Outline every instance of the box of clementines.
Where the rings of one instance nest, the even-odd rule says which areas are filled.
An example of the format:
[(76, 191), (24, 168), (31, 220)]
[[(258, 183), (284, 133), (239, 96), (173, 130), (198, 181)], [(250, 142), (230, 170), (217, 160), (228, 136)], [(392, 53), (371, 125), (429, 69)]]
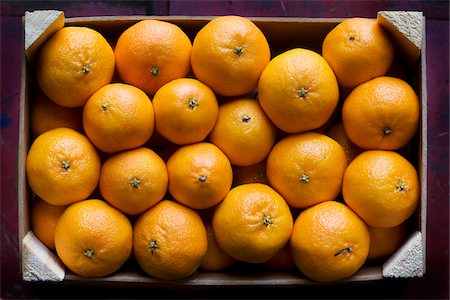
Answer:
[[(286, 225), (284, 231), (273, 235), (271, 244), (282, 243), (286, 245), (284, 253), (276, 261), (273, 254), (261, 256), (257, 253), (245, 256), (244, 251), (227, 248), (228, 242), (222, 242), (223, 239), (236, 239), (248, 233), (243, 229), (239, 234), (227, 235), (219, 241), (226, 253), (216, 252), (216, 262), (223, 267), (204, 267), (198, 257), (192, 268), (183, 275), (173, 276), (166, 269), (174, 268), (169, 263), (161, 267), (163, 271), (152, 273), (150, 264), (144, 260), (150, 261), (163, 249), (162, 242), (154, 240), (148, 243), (147, 251), (149, 256), (143, 258), (139, 250), (121, 249), (126, 252), (125, 258), (105, 272), (79, 270), (65, 257), (60, 257), (65, 251), (56, 249), (51, 235), (53, 243), (50, 247), (48, 239), (34, 216), (39, 198), (46, 198), (39, 193), (32, 175), (33, 169), (27, 170), (27, 157), (34, 142), (40, 133), (36, 133), (36, 122), (43, 126), (51, 123), (51, 109), (49, 105), (41, 109), (41, 120), (36, 121), (34, 116), (38, 101), (42, 101), (41, 82), (36, 77), (47, 76), (38, 63), (40, 57), (38, 53), (50, 38), (63, 27), (87, 27), (101, 34), (114, 50), (119, 47), (118, 39), (127, 29), (143, 20), (159, 20), (176, 25), (192, 43), (201, 29), (217, 17), (165, 16), (133, 16), (65, 18), (64, 13), (60, 11), (35, 11), (26, 13), (23, 19), (24, 33), (24, 50), (23, 54), (20, 112), (18, 167), (19, 235), (22, 276), (24, 281), (51, 281), (72, 284), (120, 284), (142, 286), (188, 287), (193, 286), (287, 286), (313, 284), (319, 281), (342, 282), (385, 280), (389, 278), (402, 278), (421, 277), (425, 273), (426, 259), (426, 251), (427, 157), (427, 111), (425, 57), (425, 18), (421, 12), (405, 11), (382, 11), (371, 19), (379, 23), (392, 43), (393, 55), (393, 63), (386, 75), (399, 78), (406, 82), (418, 96), (419, 109), (417, 129), (404, 145), (395, 150), (414, 167), (418, 176), (417, 193), (418, 203), (403, 225), (402, 229), (394, 233), (384, 233), (380, 230), (370, 236), (372, 248), (377, 234), (380, 241), (377, 249), (382, 255), (368, 257), (368, 235), (362, 239), (366, 245), (361, 263), (356, 270), (344, 276), (330, 277), (313, 276), (314, 272), (303, 267), (306, 263), (293, 251), (303, 251), (302, 244), (293, 238), (289, 246), (290, 227)], [(248, 18), (264, 35), (270, 48), (270, 54), (257, 54), (268, 56), (267, 60), (272, 59), (290, 50), (298, 48), (310, 50), (321, 56), (325, 37), (338, 25), (346, 19), (308, 18)], [(334, 112), (328, 115), (325, 124), (310, 131), (332, 136), (330, 129), (342, 121), (344, 113), (342, 107), (345, 100), (352, 92), (352, 88), (342, 86), (339, 81), (339, 97)], [(179, 148), (160, 136), (147, 138), (145, 145), (160, 156), (165, 163), (169, 157), (178, 169), (184, 164), (183, 159), (177, 165), (170, 156)], [(346, 244), (333, 252), (341, 267), (347, 269), (347, 263), (342, 258), (358, 257), (364, 247), (362, 241), (359, 246)], [(104, 165), (116, 151), (108, 151), (108, 145), (101, 146), (102, 139), (89, 134), (87, 126), (84, 122), (85, 132), (79, 123), (79, 133), (86, 134), (95, 145), (99, 154), (98, 164)], [(268, 185), (279, 191), (289, 204), (293, 203), (288, 193), (281, 192), (282, 188), (277, 186), (275, 176), (283, 176), (280, 172), (270, 170), (277, 163), (263, 160), (259, 165), (264, 172), (271, 172)], [(133, 227), (141, 226), (140, 216), (146, 208), (123, 209), (116, 203), (115, 207), (122, 211), (126, 221), (121, 220)], [(174, 200), (188, 188), (180, 184), (178, 189), (169, 187), (178, 179), (170, 175), (160, 175), (166, 186), (169, 179), (169, 186), (164, 197)], [(252, 172), (235, 166), (240, 159), (245, 159), (245, 147), (236, 159), (230, 160), (235, 182), (238, 175), (242, 180)], [(286, 122), (275, 131), (273, 144), (287, 137), (290, 129), (297, 126), (286, 117)], [(116, 51), (116, 70), (109, 71), (107, 82), (122, 82), (121, 77), (125, 78), (123, 71), (127, 66), (121, 66), (122, 70), (117, 70), (119, 66), (118, 51)], [(105, 187), (99, 186), (82, 198), (109, 200)], [(290, 205), (292, 216), (291, 223), (300, 215), (307, 221), (306, 207)], [(48, 208), (41, 208), (40, 214), (45, 215), (44, 227), (53, 222), (52, 217), (59, 211)], [(271, 92), (261, 84), (258, 90), (254, 90), (247, 94), (247, 98), (265, 97)], [(395, 188), (398, 194), (409, 190), (409, 181), (398, 178)], [(277, 220), (274, 216), (264, 213), (261, 228), (270, 228)], [(144, 188), (143, 178), (132, 177), (129, 181), (132, 189)], [(358, 213), (358, 209), (350, 205), (340, 188), (333, 200), (343, 203), (348, 202), (349, 206)], [(97, 253), (94, 249), (82, 249), (84, 259), (94, 261)], [(314, 181), (314, 173), (302, 173), (299, 180), (304, 185)], [(307, 88), (299, 87), (297, 98), (302, 99), (313, 95)], [(221, 170), (221, 180), (216, 182), (217, 186), (226, 185), (228, 168)], [(231, 196), (229, 192), (225, 198), (245, 198), (246, 189), (242, 189)], [(195, 255), (192, 251), (176, 269), (175, 273), (183, 268)], [(199, 106), (199, 99), (189, 98), (188, 104), (190, 111)], [(217, 99), (219, 103), (227, 103), (226, 91), (220, 91)], [(253, 188), (260, 193), (272, 194), (273, 190), (269, 187), (262, 188), (257, 186)], [(197, 178), (201, 185), (207, 182), (212, 176), (203, 174)], [(64, 160), (61, 165), (65, 172), (71, 169), (71, 160)], [(160, 101), (154, 91), (145, 91), (153, 102)], [(246, 54), (246, 48), (236, 47), (235, 54), (240, 57)], [(50, 204), (58, 203), (58, 198), (67, 196), (51, 192), (53, 196)], [(201, 248), (205, 241), (195, 240), (195, 247), (188, 245), (182, 248)], [(268, 182), (264, 175), (254, 173), (257, 178), (253, 182)], [(153, 67), (148, 71), (153, 76), (161, 75), (159, 68)], [(289, 150), (280, 146), (278, 151), (286, 154), (286, 161), (289, 161)], [(101, 211), (105, 201), (90, 205)], [(242, 123), (249, 123), (253, 118), (246, 114), (242, 119)], [(356, 239), (360, 236), (359, 228), (349, 234)], [(82, 66), (82, 74), (91, 73), (91, 67)], [(179, 223), (180, 228), (179, 232), (188, 232), (186, 224)], [(215, 225), (222, 227), (221, 218), (214, 216)], [(199, 206), (191, 209), (201, 215), (204, 208)], [(180, 77), (196, 78), (192, 72), (184, 74)], [(107, 111), (110, 103), (103, 103), (101, 107), (103, 111)], [(252, 80), (250, 77), (241, 78), (245, 85)], [(384, 135), (391, 134), (391, 128), (383, 128)], [(120, 235), (129, 235), (129, 230), (124, 228)], [(223, 228), (235, 228), (240, 226), (236, 223)], [(196, 59), (208, 61), (207, 54)], [(72, 242), (60, 238), (59, 244)], [(349, 41), (354, 42), (359, 36), (351, 36)], [(389, 220), (390, 216), (382, 214), (381, 219)], [(101, 55), (108, 58), (109, 52), (105, 50)], [(336, 40), (329, 47), (339, 47)], [(123, 252), (116, 252), (115, 257), (123, 256)], [(302, 231), (298, 227), (296, 223), (293, 230)], [(135, 245), (139, 242), (135, 231)], [(154, 213), (152, 219), (161, 217)], [(120, 243), (127, 243), (125, 236)], [(180, 258), (172, 260), (180, 264)], [(186, 132), (181, 138), (188, 138)], [(219, 85), (228, 84), (223, 80)], [(128, 163), (129, 168), (133, 168), (132, 163)], [(158, 205), (159, 210), (163, 211), (162, 206)], [(313, 133), (310, 138), (317, 138)], [(30, 157), (29, 164), (34, 164)], [(376, 51), (370, 55), (377, 56)], [(270, 119), (275, 123), (276, 117)], [(101, 168), (93, 164), (93, 168)], [(180, 38), (177, 42), (184, 43)], [(386, 62), (380, 61), (380, 66)], [(231, 84), (230, 89), (236, 88)], [(65, 234), (57, 233), (60, 237)], [(65, 191), (68, 195), (72, 191)]]

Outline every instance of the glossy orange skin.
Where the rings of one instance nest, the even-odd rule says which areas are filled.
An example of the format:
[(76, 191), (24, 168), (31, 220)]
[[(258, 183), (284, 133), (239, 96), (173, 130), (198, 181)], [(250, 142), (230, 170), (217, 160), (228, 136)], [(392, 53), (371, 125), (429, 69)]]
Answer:
[(219, 106), (214, 92), (206, 85), (196, 79), (188, 78), (180, 78), (172, 81), (164, 85), (157, 91), (152, 100), (155, 116), (156, 130), (171, 142), (182, 145), (195, 143), (203, 141), (212, 130), (216, 122), (219, 111)]
[(192, 45), (190, 40), (186, 34), (176, 25), (168, 22), (156, 20), (142, 20), (131, 26), (122, 33), (118, 39), (114, 52), (116, 60), (117, 70), (121, 79), (125, 82), (141, 89), (150, 95), (155, 94), (158, 89), (168, 82), (177, 78), (185, 77), (190, 72), (190, 60)]
[(338, 142), (343, 148), (347, 156), (347, 160), (349, 164), (357, 155), (358, 155), (364, 151), (365, 150), (355, 145), (348, 137), (343, 126), (342, 122), (337, 122), (339, 123), (334, 124), (327, 132), (326, 134)]
[(368, 258), (374, 260), (374, 259), (387, 258), (400, 248), (401, 244), (405, 241), (408, 235), (408, 227), (406, 221), (396, 226), (385, 228), (377, 228), (369, 226), (368, 227), (371, 240)]
[(225, 103), (220, 106), (217, 120), (214, 127), (209, 136), (209, 141), (219, 147), (227, 156), (233, 165), (244, 166), (248, 166), (259, 163), (265, 159), (271, 150), (275, 142), (276, 134), (275, 127), (267, 117), (259, 104), (257, 100), (246, 98), (238, 98)]
[(335, 199), (339, 194), (341, 190), (343, 174), (347, 166), (347, 158), (343, 149), (336, 141), (325, 135), (313, 132), (306, 132), (308, 133), (293, 134), (286, 137), (276, 144), (269, 155), (267, 161), (267, 167), (266, 172), (270, 185), (282, 195), (291, 207), (300, 208), (305, 208), (321, 202)]
[(120, 268), (130, 256), (132, 249), (132, 227), (130, 222), (125, 215), (102, 200), (90, 199), (70, 205), (65, 211), (61, 217), (56, 227), (55, 234), (55, 245), (58, 256), (68, 268), (78, 275), (89, 277), (99, 277), (109, 275), (113, 273)]
[(134, 254), (138, 263), (146, 273), (157, 278), (168, 280), (174, 280), (187, 277), (194, 273), (199, 267), (206, 252), (207, 246), (207, 236), (204, 224), (197, 212), (176, 202), (167, 200), (163, 200), (142, 214), (136, 222), (134, 226), (134, 231), (133, 244)]
[(70, 128), (58, 128), (46, 132), (37, 137), (31, 146), (27, 156), (26, 165), (27, 180), (33, 192), (38, 196), (50, 204), (57, 205), (67, 205), (87, 198), (94, 190), (97, 186), (100, 175), (101, 162), (94, 146), (87, 137)]
[(267, 41), (263, 33), (253, 22), (246, 18), (238, 16), (223, 16), (215, 18), (206, 24), (196, 35), (193, 43), (191, 59), (192, 68), (196, 78), (208, 85), (217, 93), (223, 96), (237, 96), (252, 92), (256, 88), (259, 77), (264, 68), (270, 60), (270, 49)]
[(250, 263), (262, 263), (268, 260), (277, 254), (289, 240), (293, 224), (293, 219), (289, 207), (284, 199), (273, 189), (267, 185), (257, 183), (238, 185), (230, 191), (222, 202), (217, 207), (213, 217), (213, 228), (216, 239), (219, 245), (226, 253), (239, 260)]
[(345, 201), (369, 226), (384, 228), (397, 226), (409, 218), (415, 211), (419, 203), (419, 181), (417, 172), (413, 165), (399, 154), (393, 151), (371, 150), (362, 153), (351, 162), (345, 172), (343, 180), (342, 192)]
[(107, 159), (102, 166), (99, 184), (101, 194), (106, 201), (124, 213), (132, 215), (140, 214), (163, 199), (167, 190), (168, 182), (168, 177), (165, 163), (153, 150), (143, 147), (133, 149), (121, 152)]
[(61, 106), (70, 107), (81, 107), (96, 90), (111, 82), (115, 67), (115, 59), (113, 50), (104, 37), (98, 32), (92, 29), (86, 27), (72, 26), (66, 26), (55, 33), (42, 47), (38, 53), (36, 71), (36, 76), (39, 86), (48, 97)]
[(211, 143), (202, 142), (202, 143), (193, 144), (180, 147), (167, 161), (167, 167), (169, 179), (168, 191), (177, 201), (191, 208), (199, 209), (203, 209), (211, 207), (222, 201), (231, 188), (232, 180), (232, 169), (229, 160), (221, 150)]
[(90, 140), (102, 151), (108, 153), (113, 153), (142, 146), (149, 140), (154, 130), (154, 112), (152, 104), (149, 98), (143, 91), (136, 87), (126, 84), (118, 83), (114, 83), (105, 86), (97, 91), (89, 99), (83, 109), (83, 125), (86, 133)]
[(322, 54), (325, 59), (330, 65), (336, 75), (339, 84), (345, 87), (354, 87), (366, 81), (385, 74), (389, 70), (394, 58), (394, 51), (392, 43), (388, 35), (381, 26), (376, 21), (364, 18), (349, 18), (339, 24), (327, 34), (322, 45)]
[(331, 68), (321, 55), (310, 50), (299, 48), (295, 48), (282, 53), (271, 60), (262, 73), (258, 83), (258, 98), (261, 106), (271, 121), (279, 128), (288, 133), (297, 133), (318, 128), (325, 124), (332, 114), (338, 103), (339, 97), (339, 90), (336, 78)]
[(353, 143), (365, 149), (396, 150), (406, 145), (411, 139), (417, 131), (419, 125), (420, 111), (420, 103), (417, 95), (410, 85), (401, 79), (386, 76), (382, 76), (363, 83), (354, 89), (347, 98), (344, 103), (342, 112), (342, 116), (344, 128), (348, 136)]
[(301, 212), (295, 222), (290, 242), (292, 255), (295, 262), (300, 271), (308, 277), (318, 281), (327, 282), (343, 279), (351, 276), (359, 270), (366, 260), (369, 251), (370, 241), (369, 232), (365, 223), (349, 208), (343, 204), (335, 201), (326, 201), (313, 206)]

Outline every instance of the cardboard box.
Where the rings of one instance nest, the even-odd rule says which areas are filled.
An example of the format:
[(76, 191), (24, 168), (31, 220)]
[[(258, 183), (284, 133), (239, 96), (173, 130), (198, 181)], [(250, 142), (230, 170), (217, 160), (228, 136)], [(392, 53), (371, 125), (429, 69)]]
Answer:
[[(86, 284), (119, 284), (167, 287), (180, 286), (240, 286), (303, 285), (317, 283), (303, 276), (299, 271), (273, 271), (263, 267), (244, 264), (223, 272), (208, 272), (198, 271), (188, 278), (174, 281), (164, 281), (148, 276), (134, 263), (125, 264), (119, 271), (110, 276), (99, 278), (83, 278), (72, 273), (64, 267), (55, 254), (43, 245), (30, 229), (29, 210), (32, 194), (26, 180), (25, 164), (27, 152), (32, 142), (29, 127), (29, 110), (33, 92), (37, 86), (32, 73), (35, 52), (55, 31), (64, 26), (74, 25), (87, 26), (99, 31), (110, 41), (116, 41), (121, 32), (133, 24), (143, 19), (157, 19), (171, 22), (181, 27), (192, 40), (198, 30), (213, 17), (197, 17), (171, 16), (159, 17), (149, 16), (64, 18), (64, 13), (57, 11), (37, 11), (24, 15), (24, 50), (22, 68), (22, 84), (21, 91), (18, 166), (19, 236), (22, 261), (22, 275), (24, 281), (63, 281), (67, 283)], [(356, 275), (341, 281), (345, 282), (379, 280), (388, 277), (419, 277), (424, 275), (426, 261), (425, 244), (427, 189), (426, 171), (427, 157), (427, 109), (425, 59), (425, 18), (421, 12), (379, 12), (377, 18), (393, 39), (397, 55), (411, 70), (413, 77), (413, 87), (419, 96), (421, 103), (421, 119), (419, 131), (409, 145), (420, 178), (421, 196), (419, 208), (415, 216), (415, 228), (411, 235), (396, 253), (383, 263), (377, 264), (367, 263)], [(291, 18), (250, 18), (266, 35), (274, 56), (288, 49), (299, 47), (312, 49), (320, 53), (322, 42), (327, 33), (343, 19)]]

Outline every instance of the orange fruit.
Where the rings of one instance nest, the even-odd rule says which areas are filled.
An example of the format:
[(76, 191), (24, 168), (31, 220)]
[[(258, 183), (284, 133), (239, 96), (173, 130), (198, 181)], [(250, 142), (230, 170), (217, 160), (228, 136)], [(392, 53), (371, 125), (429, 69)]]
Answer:
[(221, 150), (211, 143), (202, 142), (200, 143), (183, 146), (174, 152), (167, 162), (167, 167), (169, 180), (168, 191), (177, 201), (191, 208), (198, 209), (202, 209), (211, 207), (222, 201), (230, 189), (232, 182), (232, 169), (229, 160)]
[(200, 142), (204, 140), (213, 128), (216, 121), (219, 110), (219, 106), (214, 92), (207, 86), (198, 80), (190, 78), (180, 78), (172, 81), (161, 87), (156, 93), (152, 101), (155, 114), (156, 129), (159, 133), (170, 141), (177, 144), (190, 144)]
[(419, 182), (417, 172), (413, 165), (399, 154), (393, 151), (371, 150), (362, 153), (351, 162), (344, 173), (342, 191), (345, 202), (370, 226), (383, 228), (397, 226), (409, 218), (415, 211), (419, 203)]
[(144, 271), (150, 275), (161, 279), (172, 280), (188, 277), (196, 271), (200, 265), (207, 248), (207, 237), (205, 227), (198, 213), (193, 210), (175, 202), (167, 200), (163, 200), (139, 216), (134, 226), (133, 249), (137, 261)]
[(293, 224), (293, 219), (289, 207), (283, 197), (270, 187), (266, 185), (258, 183), (238, 185), (230, 191), (222, 202), (217, 207), (213, 217), (213, 228), (216, 239), (219, 245), (226, 253), (239, 260), (250, 263), (261, 263), (265, 262), (277, 254), (285, 245), (288, 241), (290, 237)]
[(373, 20), (364, 18), (351, 18), (342, 22), (329, 32), (325, 38), (322, 45), (322, 54), (325, 59), (330, 65), (336, 75), (339, 84), (345, 87), (354, 87), (366, 81), (385, 74), (389, 70), (394, 58), (394, 51), (392, 43), (389, 37), (380, 24)]
[(190, 71), (190, 58), (192, 46), (191, 42), (187, 35), (176, 25), (168, 22), (156, 20), (142, 20), (126, 29), (119, 37), (114, 51), (116, 60), (117, 70), (121, 79), (125, 82), (141, 89), (148, 94), (152, 95), (162, 86), (173, 79), (185, 77)]
[(420, 113), (420, 106), (418, 97), (409, 84), (400, 79), (392, 77), (382, 76), (363, 83), (354, 89), (347, 98), (344, 103), (342, 113), (343, 124), (346, 132), (351, 141), (362, 148), (368, 149), (395, 150), (404, 146), (409, 142), (416, 132), (418, 128)]
[(246, 18), (238, 16), (222, 16), (217, 17), (206, 24), (196, 35), (193, 43), (191, 59), (192, 69), (197, 79), (203, 82), (209, 86), (217, 93), (224, 96), (237, 96), (252, 92), (256, 88), (259, 77), (264, 68), (270, 60), (270, 49), (267, 41), (263, 33), (253, 22)]
[(335, 124), (327, 131), (327, 135), (337, 141), (343, 148), (346, 154), (348, 163), (349, 163), (358, 155), (364, 151), (364, 150), (354, 144), (348, 137), (344, 129), (343, 124), (342, 122), (339, 122)]
[(27, 180), (33, 192), (38, 196), (50, 204), (57, 205), (67, 205), (87, 198), (96, 189), (100, 175), (101, 162), (95, 148), (87, 137), (72, 129), (66, 128), (58, 128), (46, 132), (37, 137), (32, 144), (28, 152), (26, 163)]
[(310, 50), (297, 48), (282, 53), (271, 60), (262, 73), (258, 83), (258, 95), (261, 106), (272, 122), (283, 131), (290, 133), (295, 133), (315, 129), (324, 125), (331, 116), (338, 103), (339, 97), (339, 89), (334, 73), (322, 56)]
[(266, 265), (273, 269), (280, 270), (285, 270), (293, 268), (296, 266), (291, 253), (290, 243), (288, 242), (280, 251), (275, 254), (276, 255), (264, 263)]
[(142, 146), (149, 140), (154, 130), (154, 112), (152, 104), (149, 98), (143, 91), (136, 87), (127, 84), (117, 83), (113, 83), (101, 88), (90, 97), (83, 109), (83, 125), (87, 135), (92, 142), (102, 151), (108, 153), (112, 153)]
[(165, 162), (153, 151), (145, 147), (141, 147), (116, 154), (106, 160), (102, 166), (99, 184), (101, 194), (105, 200), (118, 209), (126, 214), (135, 215), (142, 213), (153, 205), (162, 200), (166, 192), (168, 183), (168, 177)]
[(69, 108), (60, 106), (51, 100), (43, 93), (39, 93), (34, 99), (31, 105), (30, 118), (32, 135), (36, 137), (44, 132), (61, 127), (71, 128), (79, 132), (83, 132), (82, 119), (82, 108)]
[(343, 204), (335, 201), (326, 201), (313, 206), (301, 212), (295, 222), (290, 243), (292, 256), (298, 268), (304, 275), (317, 281), (333, 281), (349, 277), (358, 271), (366, 260), (369, 251), (370, 241), (370, 237), (366, 224), (349, 208)]
[(111, 82), (115, 67), (115, 59), (113, 50), (104, 37), (98, 32), (87, 27), (69, 26), (59, 30), (49, 38), (41, 48), (37, 57), (36, 74), (37, 81), (41, 89), (48, 97), (61, 106), (70, 107), (81, 107), (94, 92), (103, 86)]
[(206, 252), (204, 256), (200, 265), (201, 269), (209, 271), (217, 271), (226, 269), (233, 265), (236, 261), (236, 259), (226, 253), (221, 249), (216, 240), (213, 229), (212, 222), (212, 218), (216, 207), (201, 212), (201, 217), (205, 226), (207, 235), (207, 241), (208, 243)]
[(292, 134), (281, 140), (274, 146), (267, 159), (267, 167), (266, 172), (270, 185), (282, 195), (291, 207), (300, 208), (305, 208), (324, 201), (333, 200), (338, 196), (341, 190), (342, 180), (344, 172), (347, 166), (347, 158), (343, 149), (336, 141), (325, 135), (313, 132)]
[(55, 234), (55, 243), (57, 254), (66, 266), (76, 274), (87, 277), (99, 277), (109, 275), (119, 269), (130, 256), (132, 249), (132, 236), (133, 232), (131, 224), (125, 215), (102, 200), (90, 199), (70, 205), (61, 216), (56, 227)]
[(408, 223), (404, 222), (396, 226), (385, 228), (377, 228), (369, 226), (368, 227), (371, 240), (369, 252), (368, 259), (375, 259), (384, 258), (392, 255), (395, 251), (399, 249), (402, 243), (406, 240), (408, 232), (407, 224)]
[(248, 166), (258, 163), (265, 159), (274, 145), (276, 135), (275, 128), (265, 114), (257, 100), (246, 98), (240, 98), (222, 104), (219, 109), (219, 114), (215, 125), (209, 136), (209, 141), (219, 147), (227, 156), (233, 165)]
[(269, 184), (266, 174), (266, 159), (256, 164), (248, 166), (233, 166), (233, 183), (235, 186), (248, 183), (258, 183)]
[(41, 240), (44, 245), (51, 249), (55, 249), (55, 245), (54, 236), (56, 226), (59, 219), (62, 214), (66, 208), (66, 206), (58, 206), (49, 204), (37, 196), (33, 202), (32, 202), (30, 215), (31, 217), (31, 226), (32, 230), (37, 237)]

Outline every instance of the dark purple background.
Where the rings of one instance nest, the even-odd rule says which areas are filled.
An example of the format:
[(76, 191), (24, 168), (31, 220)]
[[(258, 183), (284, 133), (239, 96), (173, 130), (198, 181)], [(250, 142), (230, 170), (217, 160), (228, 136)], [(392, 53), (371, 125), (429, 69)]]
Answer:
[[(148, 298), (187, 297), (203, 298), (228, 297), (283, 298), (287, 297), (304, 298), (449, 298), (449, 261), (448, 257), (449, 241), (449, 167), (448, 153), (449, 145), (449, 63), (448, 57), (449, 17), (449, 1), (280, 1), (77, 1), (1, 1), (1, 137), (0, 141), (1, 153), (1, 298), (127, 298), (144, 297)], [(66, 17), (108, 15), (221, 15), (234, 14), (246, 16), (301, 17), (336, 17), (343, 18), (357, 16), (375, 18), (378, 10), (412, 10), (423, 11), (426, 18), (428, 118), (428, 179), (427, 272), (422, 279), (388, 280), (348, 284), (334, 284), (323, 286), (260, 289), (242, 288), (225, 290), (219, 287), (197, 288), (185, 291), (181, 290), (108, 288), (91, 286), (83, 289), (59, 284), (31, 284), (20, 281), (17, 228), (17, 156), (21, 54), (23, 50), (22, 39), (22, 17), (26, 10), (31, 11), (38, 9), (51, 9), (64, 10)]]

